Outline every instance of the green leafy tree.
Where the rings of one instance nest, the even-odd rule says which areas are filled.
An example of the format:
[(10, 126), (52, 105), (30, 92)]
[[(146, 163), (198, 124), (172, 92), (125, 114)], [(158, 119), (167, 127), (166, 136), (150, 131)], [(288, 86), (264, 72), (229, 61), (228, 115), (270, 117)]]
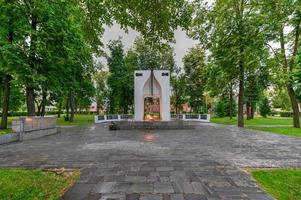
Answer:
[(258, 14), (259, 8), (256, 1), (242, 0), (235, 1), (229, 0), (218, 0), (210, 7), (197, 0), (194, 6), (195, 10), (195, 15), (190, 32), (190, 35), (194, 38), (199, 39), (203, 45), (211, 51), (211, 61), (222, 70), (231, 83), (234, 78), (238, 83), (238, 88), (239, 92), (238, 99), (238, 127), (244, 127), (244, 115), (245, 79), (246, 79), (245, 75), (248, 70), (254, 67), (253, 62), (262, 59), (265, 41), (264, 25), (262, 17)]
[(133, 49), (132, 51), (136, 53), (137, 57), (137, 69), (144, 70), (160, 70), (158, 69), (170, 70), (171, 74), (175, 72), (175, 63), (173, 55), (173, 49), (168, 45), (164, 45), (160, 46), (152, 45), (145, 40), (141, 37), (137, 37), (134, 43)]
[(179, 67), (176, 71), (176, 75), (171, 79), (171, 83), (172, 91), (171, 102), (175, 110), (176, 115), (177, 114), (181, 112), (182, 106), (186, 101), (186, 83), (185, 78), (183, 74), (180, 74), (180, 69)]
[(93, 79), (95, 83), (96, 97), (97, 108), (96, 109), (98, 116), (100, 112), (100, 110), (106, 110), (106, 104), (108, 100), (107, 96), (108, 94), (108, 86), (107, 82), (109, 74), (109, 72), (105, 71), (98, 71), (94, 74)]
[(121, 102), (120, 102), (122, 90), (122, 84), (120, 80), (125, 74), (125, 67), (124, 54), (123, 45), (121, 41), (121, 39), (112, 41), (108, 44), (108, 46), (110, 53), (111, 54), (107, 57), (107, 61), (110, 73), (108, 80), (109, 92), (109, 113), (113, 114), (116, 112), (120, 113)]
[(216, 116), (220, 117), (224, 117), (226, 116), (225, 113), (225, 103), (223, 99), (219, 99), (216, 104), (214, 109), (215, 113)]
[(296, 58), (300, 44), (301, 20), (301, 5), (299, 0), (268, 0), (261, 3), (261, 14), (265, 19), (266, 26), (268, 27), (268, 37), (269, 41), (274, 43), (279, 44), (279, 48), (269, 45), (274, 57), (278, 61), (278, 66), (277, 71), (278, 79), (282, 80), (282, 85), (285, 86), (289, 96), (293, 113), (293, 126), (300, 129), (299, 108), (298, 101), (296, 91), (295, 92), (296, 87), (293, 76), (295, 70), (297, 65), (296, 62)]
[(271, 113), (271, 109), (269, 99), (267, 97), (263, 97), (259, 105), (259, 109), (261, 116), (266, 117)]
[(184, 63), (184, 75), (186, 83), (186, 95), (188, 99), (187, 99), (194, 112), (197, 113), (201, 112), (201, 108), (204, 104), (204, 90), (206, 82), (205, 69), (206, 71), (205, 59), (205, 55), (204, 50), (200, 47), (198, 46), (191, 49), (190, 50), (187, 55), (185, 55), (183, 59)]
[(7, 120), (9, 108), (14, 106), (10, 104), (11, 88), (11, 82), (14, 78), (17, 68), (21, 68), (24, 67), (25, 56), (22, 50), (22, 44), (26, 38), (26, 28), (25, 24), (26, 18), (20, 2), (11, 0), (0, 1), (0, 74), (2, 94), (2, 111), (1, 124), (0, 129), (7, 129)]
[(280, 88), (278, 87), (274, 89), (271, 95), (272, 97), (271, 101), (273, 108), (279, 108), (283, 110), (284, 111), (290, 111), (291, 109), (290, 103), (290, 99), (285, 88)]

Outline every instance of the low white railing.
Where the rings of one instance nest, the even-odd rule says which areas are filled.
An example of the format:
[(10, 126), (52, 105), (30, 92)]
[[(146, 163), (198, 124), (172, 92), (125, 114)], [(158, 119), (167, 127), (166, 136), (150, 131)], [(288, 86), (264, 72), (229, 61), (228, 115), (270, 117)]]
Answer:
[(208, 122), (210, 122), (210, 114), (171, 114), (171, 119), (174, 120), (193, 121)]
[(95, 116), (95, 123), (100, 123), (116, 121), (123, 121), (132, 120), (134, 117), (134, 115), (130, 114), (113, 114), (111, 115), (99, 115)]
[[(132, 120), (134, 119), (134, 115), (130, 114), (113, 114), (111, 115), (99, 115), (95, 116), (95, 123), (102, 123), (116, 121), (123, 121)], [(174, 120), (192, 121), (209, 122), (210, 122), (210, 115), (208, 114), (171, 114), (171, 119)]]

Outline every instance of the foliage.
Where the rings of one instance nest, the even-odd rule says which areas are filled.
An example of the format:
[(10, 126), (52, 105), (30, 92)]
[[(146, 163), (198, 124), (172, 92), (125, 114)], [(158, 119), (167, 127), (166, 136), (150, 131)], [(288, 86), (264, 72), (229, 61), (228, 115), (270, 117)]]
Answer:
[[(293, 117), (293, 112), (285, 111), (283, 111), (279, 113), (281, 117)], [(301, 112), (300, 115), (301, 117)]]
[[(225, 116), (229, 117), (230, 115), (230, 102), (228, 98), (220, 98), (217, 102), (214, 109), (214, 112), (217, 117), (225, 117)], [(233, 101), (233, 111), (232, 116), (236, 116), (237, 114), (237, 105), (235, 101)]]
[(9, 134), (13, 132), (12, 129), (3, 129), (1, 130), (0, 131), (0, 137), (2, 135)]
[(225, 117), (225, 103), (223, 99), (220, 99), (216, 104), (216, 106), (214, 110), (215, 115), (218, 117)]
[(195, 1), (194, 5), (195, 11), (195, 15), (190, 32), (191, 37), (198, 39), (204, 46), (210, 50), (211, 54), (209, 61), (214, 70), (214, 74), (219, 74), (218, 79), (226, 78), (222, 83), (228, 82), (223, 87), (224, 89), (229, 83), (232, 87), (234, 83), (239, 83), (238, 113), (239, 117), (238, 126), (244, 126), (243, 116), (244, 92), (245, 76), (247, 71), (255, 71), (260, 65), (262, 60), (264, 59), (266, 48), (264, 48), (265, 40), (265, 36), (264, 27), (263, 18), (258, 14), (259, 8), (256, 1), (249, 1), (241, 0), (237, 1), (225, 0), (220, 0), (215, 2), (211, 7), (199, 1)]
[(171, 100), (171, 104), (173, 105), (176, 114), (181, 112), (182, 106), (186, 101), (186, 97), (185, 95), (186, 91), (185, 82), (185, 77), (181, 74), (178, 73), (176, 76), (171, 79), (172, 93)]
[(276, 76), (278, 80), (278, 86), (283, 87), (283, 85), (286, 89), (290, 98), (291, 106), (293, 113), (294, 113), (293, 118), (294, 118), (293, 123), (295, 128), (300, 128), (299, 111), (298, 100), (297, 98), (298, 96), (296, 92), (296, 83), (293, 76), (297, 66), (296, 59), (298, 48), (300, 45), (301, 17), (301, 6), (299, 0), (268, 0), (263, 2), (260, 12), (264, 19), (267, 28), (266, 29), (268, 42), (273, 43), (278, 45), (269, 46), (272, 52), (271, 56), (277, 61), (277, 67), (274, 71)]
[(259, 184), (266, 192), (270, 194), (275, 198), (281, 200), (297, 199), (301, 199), (301, 194), (300, 190), (301, 186), (301, 170), (295, 169), (279, 169), (275, 170), (257, 170), (251, 171), (252, 175)]
[[(110, 55), (107, 57), (107, 61), (110, 73), (109, 78), (108, 76), (109, 96), (109, 113), (113, 114), (121, 112), (121, 107), (122, 95), (122, 91), (123, 83), (121, 79), (123, 78), (126, 72), (125, 69), (124, 53), (123, 46), (121, 39), (118, 40), (112, 41), (111, 40), (108, 46), (110, 51)], [(127, 107), (123, 109), (127, 110)]]
[(175, 62), (173, 56), (173, 49), (168, 45), (164, 45), (159, 48), (156, 46), (149, 44), (146, 40), (141, 37), (137, 37), (134, 43), (133, 50), (132, 48), (133, 53), (135, 53), (137, 57), (137, 69), (142, 70), (170, 70), (171, 74), (175, 71)]
[[(191, 16), (191, 5), (184, 0), (170, 0), (154, 3), (150, 1), (124, 1), (96, 0), (92, 1), (80, 0), (56, 0), (55, 2), (43, 0), (21, 1), (6, 0), (0, 2), (0, 79), (6, 89), (2, 95), (3, 103), (3, 118), (7, 120), (10, 81), (16, 82), (17, 90), (12, 87), (12, 98), (15, 103), (11, 104), (10, 110), (17, 110), (19, 101), (16, 95), (21, 91), (26, 98), (28, 115), (36, 115), (36, 110), (39, 115), (45, 115), (45, 105), (58, 105), (60, 111), (64, 106), (68, 113), (71, 108), (71, 122), (76, 109), (87, 109), (95, 93), (92, 82), (92, 76), (95, 66), (91, 59), (103, 55), (101, 36), (104, 31), (104, 25), (111, 25), (113, 21), (119, 23), (125, 31), (129, 26), (141, 33), (147, 43), (160, 48), (163, 43), (172, 42), (174, 35), (174, 30), (179, 27), (187, 29)], [(123, 91), (128, 96), (131, 88), (128, 84)], [(121, 105), (125, 109), (132, 101), (128, 98), (126, 105)], [(127, 83), (128, 77), (122, 83)], [(69, 115), (65, 118), (69, 119)]]
[(59, 175), (52, 172), (44, 172), (37, 170), (31, 170), (9, 169), (1, 169), (0, 174), (0, 186), (1, 188), (0, 199), (6, 199), (17, 200), (21, 199), (25, 200), (34, 199), (59, 199), (68, 188), (72, 186), (74, 182), (78, 179), (79, 175), (79, 171), (71, 172), (66, 172)]
[(266, 117), (271, 113), (271, 109), (269, 99), (267, 97), (263, 97), (261, 100), (260, 105), (259, 103), (259, 108), (260, 114), (261, 116)]
[(283, 110), (291, 110), (290, 101), (289, 96), (285, 90), (285, 89), (277, 87), (272, 93), (272, 106), (275, 108), (279, 108)]
[(96, 98), (97, 108), (97, 112), (99, 115), (99, 110), (103, 110), (103, 111), (107, 110), (107, 102), (109, 101), (107, 97), (108, 95), (108, 88), (107, 81), (109, 74), (108, 72), (104, 71), (98, 71), (94, 74), (93, 79), (95, 82)]
[(204, 91), (206, 82), (205, 69), (206, 71), (205, 58), (205, 53), (203, 49), (199, 46), (190, 49), (190, 51), (185, 55), (183, 59), (184, 65), (184, 76), (186, 83), (186, 92), (187, 100), (190, 106), (191, 106), (194, 113), (200, 113), (201, 111), (201, 106), (205, 104), (204, 99)]

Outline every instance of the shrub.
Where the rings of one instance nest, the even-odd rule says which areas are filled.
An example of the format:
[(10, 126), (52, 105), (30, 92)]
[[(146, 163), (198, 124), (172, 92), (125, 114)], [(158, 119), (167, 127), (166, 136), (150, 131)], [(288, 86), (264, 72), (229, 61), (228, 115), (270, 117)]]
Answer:
[[(283, 117), (293, 117), (293, 112), (289, 111), (282, 111), (281, 113), (280, 111), (280, 116)], [(301, 118), (301, 111), (299, 114)]]
[(268, 117), (266, 116), (270, 115), (271, 111), (271, 109), (268, 98), (266, 97), (264, 97), (261, 101), (259, 105), (260, 116), (261, 115), (263, 117)]
[(225, 117), (225, 103), (221, 98), (217, 103), (215, 109), (215, 115), (218, 117)]
[[(221, 117), (230, 116), (230, 100), (227, 98), (222, 98), (224, 99), (219, 99), (214, 108), (215, 114), (217, 117)], [(234, 100), (233, 103), (233, 111), (232, 116), (236, 116), (237, 114), (237, 104)]]

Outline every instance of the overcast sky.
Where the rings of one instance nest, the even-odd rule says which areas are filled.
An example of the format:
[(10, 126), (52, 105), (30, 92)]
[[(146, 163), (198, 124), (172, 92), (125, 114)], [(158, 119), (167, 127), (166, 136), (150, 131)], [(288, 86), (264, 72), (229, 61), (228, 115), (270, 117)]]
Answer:
[[(108, 43), (110, 40), (115, 40), (119, 38), (120, 37), (122, 37), (122, 41), (125, 48), (127, 50), (132, 47), (133, 44), (135, 39), (139, 34), (139, 33), (131, 29), (130, 28), (127, 34), (126, 32), (122, 30), (118, 24), (116, 24), (111, 27), (106, 27), (106, 30), (103, 36), (103, 43), (104, 43), (106, 47)], [(196, 45), (199, 42), (189, 39), (187, 36), (185, 32), (179, 29), (175, 31), (175, 35), (176, 43), (171, 45), (174, 49), (175, 57), (174, 55), (175, 59), (177, 65), (182, 67), (183, 66), (182, 59), (188, 50), (190, 48)], [(104, 58), (100, 58), (101, 62), (106, 66), (106, 62)]]

